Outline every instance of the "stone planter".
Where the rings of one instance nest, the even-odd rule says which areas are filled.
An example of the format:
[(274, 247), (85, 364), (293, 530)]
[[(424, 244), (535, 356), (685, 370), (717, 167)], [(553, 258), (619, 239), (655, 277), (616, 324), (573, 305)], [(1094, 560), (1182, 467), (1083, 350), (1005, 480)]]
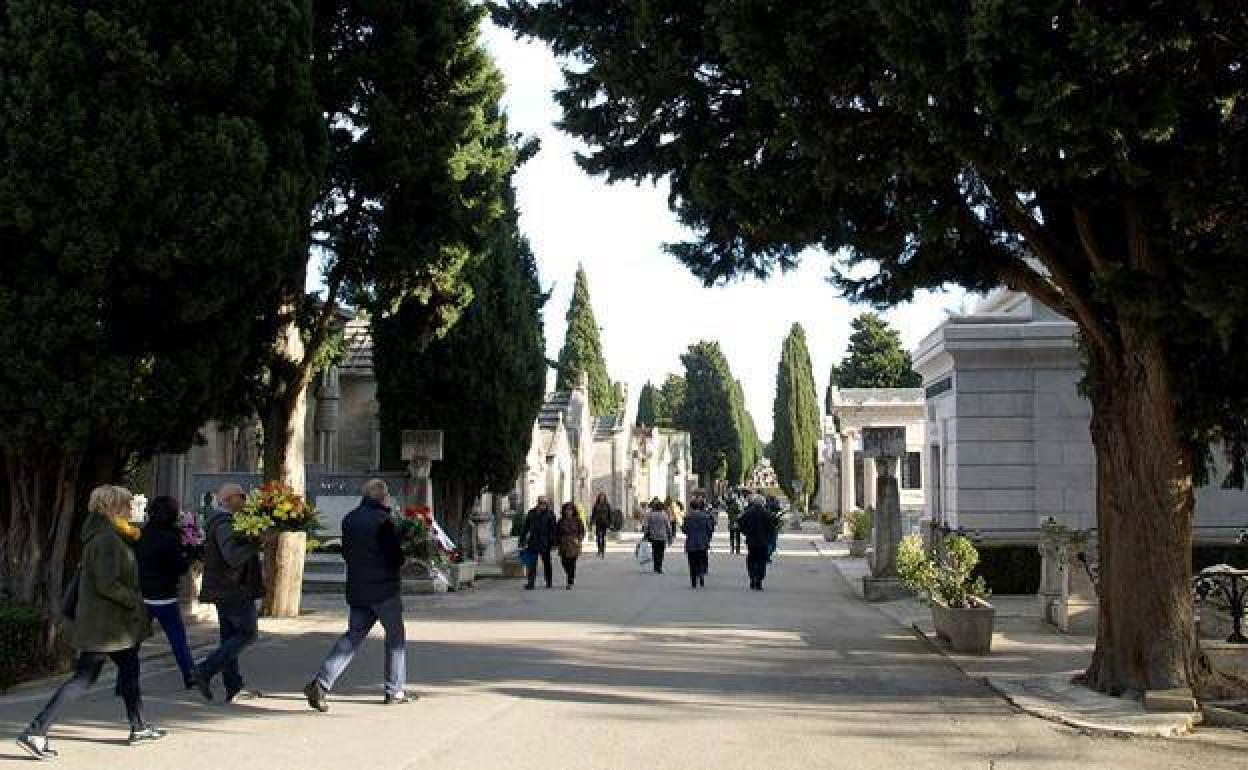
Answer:
[(455, 591), (462, 587), (470, 587), (474, 584), (475, 578), (475, 570), (476, 564), (472, 562), (463, 562), (450, 565), (448, 570), (449, 578), (449, 591)]
[(306, 532), (280, 532), (273, 538), (266, 541), (264, 549), (265, 594), (262, 611), (266, 617), (298, 617), (300, 611), (307, 536)]
[(203, 561), (196, 560), (192, 562), (187, 572), (179, 580), (179, 605), (184, 621), (193, 622), (200, 620), (202, 613), (207, 609), (206, 605), (201, 605), (198, 598), (202, 587), (203, 569)]
[(866, 556), (866, 552), (868, 541), (866, 540), (849, 540), (849, 555), (853, 558), (863, 558)]
[(933, 600), (931, 604), (932, 618), (936, 633), (939, 637), (949, 643), (953, 651), (981, 655), (990, 653), (994, 625), (995, 609), (986, 603), (979, 606), (967, 608), (952, 608)]

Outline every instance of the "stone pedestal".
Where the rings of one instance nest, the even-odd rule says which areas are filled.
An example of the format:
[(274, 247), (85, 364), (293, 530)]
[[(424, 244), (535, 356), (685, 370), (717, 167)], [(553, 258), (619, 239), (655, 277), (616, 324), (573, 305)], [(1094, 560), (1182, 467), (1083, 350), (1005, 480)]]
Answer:
[(1039, 615), (1047, 623), (1056, 625), (1056, 609), (1062, 595), (1062, 571), (1059, 558), (1060, 542), (1057, 538), (1046, 538), (1037, 546), (1041, 556), (1041, 579), (1037, 594), (1037, 600)]
[(1085, 561), (1079, 557), (1085, 553), (1090, 560), (1093, 552), (1087, 544), (1067, 543), (1059, 549), (1062, 574), (1060, 595), (1055, 610), (1055, 623), (1062, 632), (1077, 635), (1096, 635), (1099, 604), (1095, 587), (1090, 576)]
[(873, 523), (871, 544), (873, 552), (870, 561), (871, 575), (876, 578), (891, 578), (896, 576), (896, 557), (903, 530), (900, 506), (900, 497), (898, 481), (894, 472), (897, 458), (892, 456), (876, 457), (873, 463), (877, 470), (875, 499), (877, 503)]
[(869, 576), (863, 576), (863, 592), (865, 600), (869, 602), (878, 602), (893, 601), (909, 597), (913, 595), (896, 577), (884, 577), (880, 578)]

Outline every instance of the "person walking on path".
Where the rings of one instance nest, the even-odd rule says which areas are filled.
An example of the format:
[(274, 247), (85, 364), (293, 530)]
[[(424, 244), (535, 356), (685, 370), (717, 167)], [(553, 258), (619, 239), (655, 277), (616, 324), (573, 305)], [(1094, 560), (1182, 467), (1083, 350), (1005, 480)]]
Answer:
[(405, 639), (400, 571), (405, 559), (391, 510), (390, 496), (386, 482), (372, 478), (363, 485), (361, 504), (344, 517), (342, 523), (342, 553), (347, 569), (345, 592), (348, 609), (348, 630), (336, 641), (321, 665), (314, 679), (305, 686), (303, 691), (311, 708), (321, 712), (329, 711), (328, 694), (351, 662), (360, 644), (366, 639), (374, 625), (380, 622), (385, 633), (384, 704), (391, 705), (409, 703), (409, 698), (405, 691), (406, 670)]
[(218, 619), (220, 645), (195, 668), (195, 683), (205, 700), (213, 700), (212, 679), (220, 672), (226, 691), (226, 702), (232, 702), (245, 688), (239, 664), (240, 654), (258, 638), (258, 625), (256, 600), (262, 598), (264, 592), (258, 543), (235, 535), (232, 526), (233, 515), (244, 507), (246, 497), (240, 485), (231, 483), (222, 486), (217, 495), (218, 506), (205, 526), (205, 557), (200, 602), (215, 604)]
[(690, 513), (685, 517), (682, 529), (686, 537), (685, 546), (689, 567), (692, 588), (704, 587), (709, 559), (709, 550), (715, 527), (714, 519), (706, 509), (705, 501), (700, 498), (692, 501)]
[(728, 496), (726, 507), (730, 542), (730, 554), (741, 554), (741, 537), (740, 520), (742, 513), (742, 504), (740, 495), (734, 492)]
[(148, 504), (147, 521), (135, 548), (143, 601), (151, 618), (160, 624), (169, 643), (187, 690), (195, 687), (194, 664), (178, 599), (179, 580), (190, 568), (190, 558), (183, 544), (179, 530), (179, 507), (176, 500), (169, 496), (157, 496)]
[[(542, 562), (546, 587), (551, 589), (553, 582), (553, 568), (550, 551), (555, 547), (557, 540), (557, 521), (546, 496), (540, 496), (536, 506), (525, 516), (519, 536), (519, 546), (535, 552)], [(537, 565), (535, 560), (527, 569), (526, 590), (533, 590), (536, 583)]]
[(557, 525), (558, 549), (562, 566), (566, 576), (566, 589), (570, 590), (574, 587), (577, 562), (582, 550), (582, 542), (586, 536), (585, 527), (574, 503), (566, 501), (561, 508), (560, 516)]
[(65, 707), (84, 695), (97, 680), (106, 661), (111, 660), (118, 669), (116, 692), (123, 698), (130, 727), (128, 743), (134, 745), (159, 740), (167, 733), (144, 720), (140, 690), (139, 644), (150, 634), (150, 620), (142, 599), (138, 564), (127, 538), (136, 533), (128, 523), (132, 494), (120, 486), (99, 486), (89, 494), (89, 514), (82, 528), (83, 547), (79, 571), (72, 579), (65, 603), (65, 614), (69, 624), (69, 640), (77, 653), (72, 674), (17, 739), (18, 745), (38, 760), (54, 759), (57, 755), (46, 735)]
[(613, 512), (605, 493), (600, 492), (597, 496), (591, 512), (591, 521), (595, 534), (598, 555), (600, 559), (605, 558), (607, 536), (612, 524)]
[(747, 572), (749, 577), (751, 590), (762, 591), (766, 572), (769, 547), (774, 528), (774, 520), (767, 508), (765, 499), (762, 495), (756, 494), (749, 498), (748, 504), (740, 520), (740, 526), (746, 542), (747, 556)]
[(658, 498), (654, 498), (650, 505), (650, 510), (646, 517), (643, 529), (644, 536), (651, 543), (653, 556), (653, 571), (658, 574), (662, 574), (663, 557), (667, 545), (674, 537), (670, 518), (663, 503)]

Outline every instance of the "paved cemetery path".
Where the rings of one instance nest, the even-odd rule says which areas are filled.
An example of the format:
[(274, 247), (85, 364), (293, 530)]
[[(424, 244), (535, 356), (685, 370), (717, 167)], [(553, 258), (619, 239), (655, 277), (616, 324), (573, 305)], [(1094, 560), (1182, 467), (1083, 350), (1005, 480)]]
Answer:
[[(616, 545), (605, 562), (587, 558), (576, 590), (522, 591), (517, 582), (494, 581), (462, 595), (411, 600), (409, 615), (409, 679), (423, 698), (413, 706), (384, 708), (379, 702), (380, 643), (371, 641), (342, 682), (329, 715), (309, 712), (299, 691), (341, 627), (337, 606), (270, 629), (244, 662), (250, 685), (266, 690), (266, 697), (229, 706), (204, 704), (178, 690), (178, 675), (167, 668), (147, 670), (144, 683), (150, 715), (171, 732), (165, 742), (140, 748), (125, 747), (121, 705), (104, 682), (53, 734), (63, 768), (320, 770), (639, 768), (650, 770), (705, 768), (1123, 768), (1244, 767), (1246, 744), (1237, 733), (1214, 733), (1177, 741), (1093, 738), (1017, 713), (981, 685), (972, 682), (879, 613), (854, 597), (835, 569), (799, 538), (788, 545), (763, 594), (744, 591), (743, 564), (717, 544), (706, 591), (691, 592), (680, 552), (664, 576), (642, 573), (632, 561), (630, 545)], [(0, 698), (0, 731), (12, 736), (40, 705), (44, 692)], [(0, 767), (17, 766), (18, 748), (7, 739), (0, 746)]]

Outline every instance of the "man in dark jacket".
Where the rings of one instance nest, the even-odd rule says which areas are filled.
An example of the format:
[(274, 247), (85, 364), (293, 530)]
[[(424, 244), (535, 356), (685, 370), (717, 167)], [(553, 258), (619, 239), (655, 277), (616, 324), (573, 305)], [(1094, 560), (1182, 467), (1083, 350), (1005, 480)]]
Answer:
[(740, 528), (746, 542), (747, 557), (746, 561), (751, 590), (763, 590), (762, 584), (766, 574), (766, 568), (770, 543), (774, 528), (774, 520), (767, 508), (765, 498), (757, 494), (750, 497), (745, 511), (740, 518)]
[(223, 484), (217, 495), (217, 508), (205, 526), (205, 556), (200, 601), (215, 604), (218, 618), (220, 642), (218, 648), (195, 667), (194, 681), (204, 698), (210, 700), (214, 697), (211, 685), (211, 679), (221, 672), (226, 692), (226, 702), (232, 702), (244, 688), (238, 661), (241, 652), (256, 640), (258, 633), (258, 615), (255, 601), (263, 596), (264, 591), (259, 556), (259, 543), (235, 536), (232, 526), (232, 516), (244, 507), (246, 497), (240, 484)]
[(371, 479), (363, 485), (361, 505), (345, 516), (342, 523), (342, 551), (347, 570), (346, 599), (349, 606), (348, 629), (337, 641), (323, 662), (315, 678), (305, 686), (304, 692), (311, 707), (322, 712), (328, 711), (327, 694), (350, 663), (359, 645), (368, 635), (374, 625), (380, 621), (385, 634), (384, 702), (389, 705), (408, 703), (409, 699), (405, 692), (405, 638), (400, 571), (405, 559), (391, 512), (388, 487), (381, 479)]
[[(557, 543), (557, 520), (546, 496), (539, 496), (536, 506), (528, 512), (522, 524), (519, 536), (519, 546), (535, 551), (542, 561), (546, 587), (551, 589), (553, 582), (553, 569), (551, 551)], [(526, 590), (533, 590), (535, 586), (537, 565), (535, 561), (527, 570)]]
[(734, 490), (728, 496), (726, 506), (730, 540), (730, 554), (741, 554), (741, 537), (740, 520), (742, 513), (742, 505), (740, 495)]
[(591, 519), (596, 539), (597, 551), (600, 559), (605, 558), (607, 534), (612, 526), (613, 512), (605, 493), (599, 493), (592, 509)]

